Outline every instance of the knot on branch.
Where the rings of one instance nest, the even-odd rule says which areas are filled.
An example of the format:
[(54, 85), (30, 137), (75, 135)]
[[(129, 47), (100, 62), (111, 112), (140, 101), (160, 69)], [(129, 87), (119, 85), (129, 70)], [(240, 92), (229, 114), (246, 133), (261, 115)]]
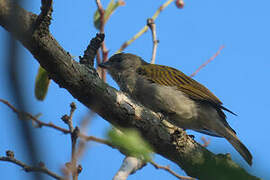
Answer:
[(178, 129), (176, 129), (171, 135), (171, 139), (172, 145), (173, 143), (176, 147), (176, 149), (180, 149), (185, 147), (184, 146), (185, 142), (183, 142), (188, 140), (185, 138), (186, 134), (185, 131)]
[(34, 31), (35, 31), (39, 34), (38, 35), (42, 37), (48, 35), (49, 33), (49, 27), (51, 23), (53, 9), (52, 4), (52, 0), (42, 0), (41, 12), (38, 17), (36, 21)]
[(101, 46), (102, 42), (104, 41), (105, 35), (104, 33), (97, 33), (95, 38), (93, 38), (90, 42), (90, 43), (87, 47), (87, 48), (84, 52), (84, 53), (83, 57), (80, 57), (80, 63), (85, 65), (89, 67), (93, 67), (94, 63), (94, 59), (96, 55), (98, 50)]
[(71, 135), (73, 140), (77, 139), (80, 132), (79, 128), (76, 126), (74, 130), (72, 131)]
[(15, 156), (13, 151), (9, 150), (6, 151), (6, 156), (10, 158), (14, 158), (14, 156)]

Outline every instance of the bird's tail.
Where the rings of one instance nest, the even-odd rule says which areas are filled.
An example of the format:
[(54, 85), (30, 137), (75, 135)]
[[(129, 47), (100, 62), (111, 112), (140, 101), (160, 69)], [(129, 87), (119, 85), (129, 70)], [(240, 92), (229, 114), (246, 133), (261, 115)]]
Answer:
[(236, 135), (237, 134), (235, 134), (227, 128), (226, 128), (228, 133), (226, 134), (228, 135), (224, 137), (232, 144), (232, 145), (241, 155), (250, 166), (252, 165), (252, 156), (251, 154), (244, 144), (240, 141)]

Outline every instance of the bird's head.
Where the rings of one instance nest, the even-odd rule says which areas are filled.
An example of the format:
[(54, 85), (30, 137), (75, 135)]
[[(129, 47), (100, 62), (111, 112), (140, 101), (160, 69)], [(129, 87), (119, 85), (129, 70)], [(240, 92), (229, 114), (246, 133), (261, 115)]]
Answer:
[(109, 73), (113, 76), (117, 74), (122, 74), (134, 72), (142, 65), (146, 64), (148, 64), (139, 57), (135, 55), (127, 53), (120, 53), (114, 55), (106, 62), (99, 64), (100, 67), (108, 70)]

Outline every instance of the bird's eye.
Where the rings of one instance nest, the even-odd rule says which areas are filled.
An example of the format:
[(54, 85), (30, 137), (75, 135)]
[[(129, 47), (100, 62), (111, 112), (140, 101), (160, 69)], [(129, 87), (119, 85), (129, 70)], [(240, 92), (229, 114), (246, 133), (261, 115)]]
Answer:
[(119, 63), (123, 60), (120, 58), (115, 57), (109, 60), (112, 62), (115, 63)]

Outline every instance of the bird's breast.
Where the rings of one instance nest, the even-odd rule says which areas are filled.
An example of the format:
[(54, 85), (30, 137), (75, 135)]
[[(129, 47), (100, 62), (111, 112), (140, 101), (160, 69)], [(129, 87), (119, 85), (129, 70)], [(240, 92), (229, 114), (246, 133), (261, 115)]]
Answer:
[(134, 90), (132, 95), (145, 106), (157, 112), (165, 113), (163, 114), (169, 115), (178, 122), (175, 124), (184, 128), (185, 124), (189, 124), (196, 119), (197, 115), (197, 105), (195, 101), (186, 96), (183, 92), (179, 91), (176, 87), (166, 86), (160, 85), (155, 83), (151, 83), (143, 79), (138, 79)]

